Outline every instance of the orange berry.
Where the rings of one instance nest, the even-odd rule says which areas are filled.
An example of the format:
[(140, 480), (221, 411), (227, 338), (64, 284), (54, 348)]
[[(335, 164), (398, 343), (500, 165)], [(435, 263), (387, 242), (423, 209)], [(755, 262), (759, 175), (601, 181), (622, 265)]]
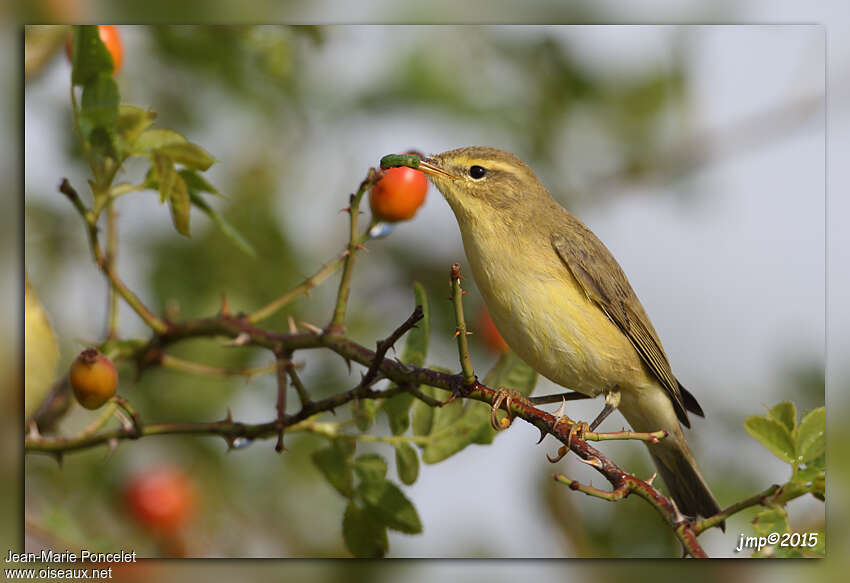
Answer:
[[(123, 62), (123, 45), (118, 27), (114, 25), (98, 25), (99, 35), (101, 40), (105, 45), (112, 57), (114, 66), (113, 73), (117, 73)], [(65, 48), (68, 59), (72, 61), (72, 44), (73, 34), (69, 32), (66, 38)]]
[(87, 409), (97, 409), (110, 399), (115, 393), (118, 379), (116, 369), (111, 360), (94, 348), (90, 348), (83, 351), (72, 364), (69, 371), (69, 380), (75, 396), (79, 403)]
[(397, 167), (386, 170), (384, 175), (370, 190), (369, 200), (371, 209), (375, 217), (382, 221), (393, 222), (408, 220), (412, 218), (424, 202), (428, 185), (426, 176), (423, 172), (407, 167)]
[(196, 493), (192, 482), (181, 470), (169, 467), (158, 467), (140, 473), (134, 476), (127, 482), (124, 492), (124, 501), (133, 518), (141, 525), (163, 534), (174, 531), (187, 522), (194, 512), (196, 497)]
[(491, 351), (497, 354), (500, 354), (510, 349), (500, 334), (492, 320), (486, 307), (482, 306), (479, 315), (478, 324), (479, 322), (480, 335), (486, 347)]

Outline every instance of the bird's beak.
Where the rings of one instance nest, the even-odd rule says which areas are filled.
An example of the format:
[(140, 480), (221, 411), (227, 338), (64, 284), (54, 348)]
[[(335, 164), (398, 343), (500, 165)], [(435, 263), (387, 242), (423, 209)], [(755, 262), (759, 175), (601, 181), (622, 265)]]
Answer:
[(440, 168), (436, 160), (432, 158), (422, 158), (418, 167), (418, 168), (428, 175), (434, 177), (445, 177), (454, 180), (458, 178)]

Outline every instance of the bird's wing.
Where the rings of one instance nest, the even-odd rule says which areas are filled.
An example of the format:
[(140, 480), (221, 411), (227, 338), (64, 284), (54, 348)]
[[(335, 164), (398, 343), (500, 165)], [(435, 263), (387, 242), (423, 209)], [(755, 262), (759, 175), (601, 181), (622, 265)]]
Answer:
[(670, 396), (678, 418), (686, 427), (690, 426), (686, 413), (680, 386), (672, 371), (660, 341), (649, 319), (621, 268), (610, 252), (598, 238), (578, 220), (572, 217), (575, 227), (570, 234), (561, 232), (555, 233), (551, 239), (552, 245), (572, 275), (587, 295), (629, 339), (642, 359)]

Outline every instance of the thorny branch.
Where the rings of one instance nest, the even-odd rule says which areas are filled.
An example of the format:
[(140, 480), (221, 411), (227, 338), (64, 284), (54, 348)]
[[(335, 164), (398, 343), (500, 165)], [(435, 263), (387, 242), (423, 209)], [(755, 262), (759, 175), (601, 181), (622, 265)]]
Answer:
[[(311, 418), (357, 399), (385, 399), (406, 391), (434, 408), (444, 403), (418, 391), (417, 386), (424, 385), (449, 391), (451, 395), (493, 404), (538, 428), (542, 438), (551, 434), (564, 445), (558, 452), (562, 456), (571, 451), (602, 474), (612, 486), (611, 492), (586, 486), (559, 474), (554, 475), (557, 481), (587, 494), (613, 501), (634, 493), (649, 502), (672, 528), (688, 553), (695, 557), (706, 556), (696, 538), (700, 533), (746, 507), (763, 503), (776, 492), (774, 488), (728, 508), (715, 516), (694, 522), (681, 515), (670, 500), (652, 486), (652, 480), (642, 480), (626, 472), (587, 442), (620, 439), (656, 441), (666, 436), (665, 432), (641, 433), (632, 432), (600, 433), (587, 432), (578, 440), (570, 423), (536, 407), (526, 399), (497, 400), (499, 392), (478, 382), (469, 357), (466, 326), (463, 311), (459, 264), (452, 265), (451, 282), (461, 374), (451, 374), (427, 368), (408, 365), (386, 357), (388, 349), (422, 318), (422, 308), (418, 305), (410, 317), (372, 351), (344, 336), (344, 323), (354, 254), (362, 239), (357, 236), (358, 205), (364, 193), (379, 177), (373, 169), (350, 200), (351, 234), (348, 249), (342, 258), (343, 270), (333, 317), (326, 331), (316, 329), (300, 332), (293, 328), (285, 333), (260, 328), (254, 325), (332, 273), (339, 262), (331, 264), (271, 304), (249, 315), (233, 315), (225, 308), (215, 316), (178, 322), (167, 322), (154, 315), (117, 277), (99, 246), (95, 221), (66, 179), (60, 187), (77, 209), (87, 225), (94, 258), (116, 291), (143, 319), (154, 332), (149, 341), (125, 349), (119, 356), (137, 361), (140, 371), (147, 367), (176, 362), (163, 352), (166, 347), (190, 338), (205, 337), (225, 337), (239, 343), (267, 349), (274, 353), (278, 387), (275, 419), (264, 423), (248, 424), (233, 421), (229, 413), (224, 420), (204, 423), (143, 424), (139, 415), (124, 398), (116, 397), (109, 413), (116, 413), (119, 407), (129, 416), (130, 421), (115, 429), (101, 430), (109, 418), (103, 416), (86, 430), (75, 436), (46, 437), (32, 431), (25, 441), (26, 451), (48, 453), (59, 457), (65, 453), (105, 444), (114, 447), (119, 441), (155, 435), (191, 434), (222, 436), (232, 448), (236, 439), (254, 440), (277, 437), (276, 450), (283, 450), (283, 433), (308, 429), (306, 424), (315, 424)], [(295, 350), (326, 349), (367, 368), (360, 383), (351, 389), (314, 402), (297, 374), (291, 358)], [(289, 380), (297, 392), (301, 407), (295, 414), (286, 415), (286, 391)], [(395, 382), (396, 387), (377, 391), (370, 388), (379, 377)]]

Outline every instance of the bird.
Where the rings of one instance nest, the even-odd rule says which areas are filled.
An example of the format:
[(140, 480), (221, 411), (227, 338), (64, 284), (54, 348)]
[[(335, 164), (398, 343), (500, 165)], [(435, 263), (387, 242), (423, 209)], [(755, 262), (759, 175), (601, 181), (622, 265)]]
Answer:
[(611, 252), (590, 229), (558, 203), (528, 165), (513, 153), (486, 146), (469, 146), (422, 158), (418, 166), (441, 192), (456, 217), (470, 270), (495, 325), (515, 353), (537, 372), (557, 384), (588, 397), (605, 396), (604, 409), (589, 427), (592, 431), (613, 411), (618, 409), (635, 432), (665, 431), (668, 437), (646, 446), (679, 512), (690, 517), (711, 517), (721, 510), (699, 470), (681, 427), (690, 427), (689, 412), (704, 418), (704, 412), (694, 396), (676, 379), (658, 335), (625, 274)]

